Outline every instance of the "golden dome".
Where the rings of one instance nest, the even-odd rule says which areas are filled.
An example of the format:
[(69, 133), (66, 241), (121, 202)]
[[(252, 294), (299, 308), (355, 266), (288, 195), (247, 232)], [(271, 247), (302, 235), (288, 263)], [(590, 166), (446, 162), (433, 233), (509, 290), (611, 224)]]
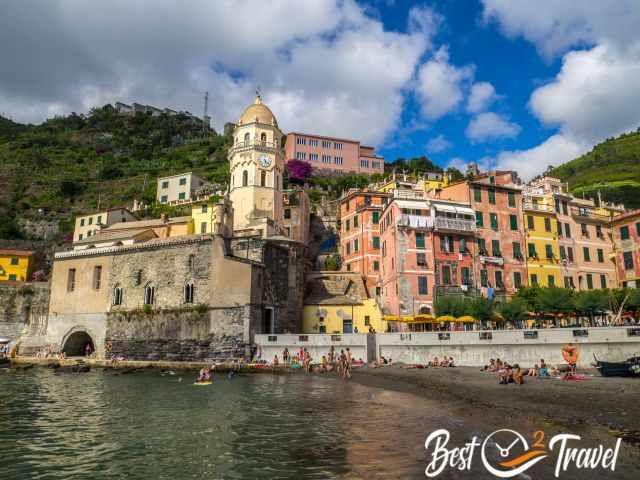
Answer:
[(244, 124), (256, 122), (277, 126), (277, 121), (271, 110), (265, 105), (262, 102), (261, 96), (257, 94), (254, 104), (249, 105), (244, 111), (240, 117), (239, 124)]

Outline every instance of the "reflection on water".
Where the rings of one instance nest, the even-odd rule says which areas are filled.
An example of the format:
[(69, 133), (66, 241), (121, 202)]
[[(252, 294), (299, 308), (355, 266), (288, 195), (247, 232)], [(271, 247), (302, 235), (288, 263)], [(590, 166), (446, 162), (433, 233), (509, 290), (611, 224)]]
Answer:
[[(431, 402), (411, 395), (370, 388), (330, 378), (308, 378), (301, 375), (284, 376), (252, 375), (233, 379), (217, 378), (212, 387), (195, 387), (190, 376), (180, 383), (177, 376), (161, 376), (156, 372), (116, 376), (97, 370), (87, 374), (55, 375), (50, 370), (36, 369), (28, 372), (0, 373), (0, 446), (0, 474), (2, 478), (77, 479), (121, 478), (134, 479), (161, 478), (235, 479), (310, 478), (423, 478), (427, 460), (424, 444), (426, 436), (439, 427), (452, 431), (452, 444), (461, 445), (475, 434), (483, 436), (498, 428), (511, 427), (531, 432), (541, 427), (501, 415), (495, 417), (471, 411), (456, 411), (441, 403)], [(477, 462), (471, 472), (448, 471), (439, 478), (490, 478)], [(553, 478), (550, 465), (532, 470), (541, 475), (532, 478)], [(601, 472), (577, 476), (566, 475), (561, 478), (602, 478)], [(632, 460), (632, 452), (626, 450), (619, 463)], [(611, 478), (625, 478), (623, 469)]]

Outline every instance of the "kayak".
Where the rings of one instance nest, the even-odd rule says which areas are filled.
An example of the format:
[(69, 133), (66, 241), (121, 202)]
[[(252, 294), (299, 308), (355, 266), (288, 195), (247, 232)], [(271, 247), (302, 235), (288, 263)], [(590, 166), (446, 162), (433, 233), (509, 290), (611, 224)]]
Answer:
[(200, 382), (196, 381), (195, 383), (194, 381), (194, 385), (199, 386), (201, 386), (212, 385), (213, 381), (204, 381)]

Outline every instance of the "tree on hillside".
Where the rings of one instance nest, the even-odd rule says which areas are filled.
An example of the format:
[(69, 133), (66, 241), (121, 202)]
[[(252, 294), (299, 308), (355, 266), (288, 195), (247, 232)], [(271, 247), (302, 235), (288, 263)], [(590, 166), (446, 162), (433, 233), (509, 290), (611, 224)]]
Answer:
[(463, 173), (461, 171), (454, 167), (448, 167), (445, 172), (446, 175), (450, 177), (451, 182), (454, 182), (462, 180), (465, 178)]

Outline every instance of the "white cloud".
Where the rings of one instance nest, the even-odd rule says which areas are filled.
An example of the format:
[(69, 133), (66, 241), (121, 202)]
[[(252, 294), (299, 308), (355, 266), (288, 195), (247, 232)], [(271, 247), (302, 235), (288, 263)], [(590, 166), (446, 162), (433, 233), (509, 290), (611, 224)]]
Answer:
[(484, 0), (484, 19), (497, 21), (508, 36), (522, 36), (535, 44), (545, 57), (550, 58), (571, 48), (581, 48), (570, 51), (564, 55), (560, 72), (551, 81), (533, 91), (529, 103), (530, 110), (544, 125), (558, 130), (541, 144), (530, 149), (513, 152), (503, 152), (496, 157), (499, 168), (515, 168), (524, 170), (528, 176), (540, 173), (549, 165), (564, 163), (587, 151), (595, 144), (609, 137), (638, 128), (640, 124), (640, 53), (640, 39), (637, 28), (640, 23), (640, 4), (635, 0), (621, 0), (614, 2), (579, 2), (564, 0), (548, 2), (541, 8), (540, 2), (520, 2), (500, 0)]
[(427, 144), (427, 151), (430, 153), (438, 153), (443, 152), (449, 149), (452, 145), (446, 138), (443, 134), (439, 134), (439, 135), (429, 140)]
[(468, 126), (465, 132), (466, 136), (473, 142), (477, 142), (507, 138), (513, 138), (517, 136), (521, 129), (518, 124), (510, 122), (504, 118), (493, 112), (484, 112), (473, 117)]
[(4, 5), (0, 26), (0, 57), (4, 59), (0, 79), (0, 101), (1, 109), (19, 121), (39, 121), (49, 114), (83, 111), (97, 104), (119, 101), (148, 103), (201, 114), (203, 91), (210, 91), (210, 112), (218, 129), (227, 121), (235, 121), (245, 106), (252, 101), (255, 88), (260, 84), (265, 102), (273, 109), (283, 130), (306, 130), (322, 134), (354, 137), (376, 146), (399, 124), (404, 92), (409, 87), (421, 57), (429, 49), (441, 18), (426, 7), (411, 9), (408, 20), (408, 34), (384, 30), (382, 23), (366, 14), (364, 9), (352, 0), (320, 0), (264, 2), (222, 0), (218, 1), (193, 0), (187, 7), (175, 0), (88, 2), (81, 0), (55, 0), (33, 3), (9, 0)]
[(484, 111), (496, 100), (499, 98), (492, 84), (488, 82), (475, 82), (472, 86), (467, 102), (466, 110), (471, 113), (476, 113)]
[(421, 110), (426, 119), (435, 120), (456, 109), (463, 99), (464, 90), (473, 77), (474, 67), (469, 65), (461, 67), (457, 67), (449, 63), (449, 55), (447, 47), (440, 47), (434, 56), (419, 68), (416, 91), (421, 104)]
[(561, 134), (550, 136), (546, 141), (535, 147), (527, 150), (511, 151), (505, 151), (500, 153), (494, 161), (499, 169), (516, 170), (523, 179), (527, 180), (544, 171), (550, 165), (554, 166), (576, 157), (584, 153), (588, 150), (588, 146), (577, 142)]
[(637, 0), (598, 1), (594, 0), (541, 0), (537, 1), (521, 0), (482, 0), (484, 5), (483, 18), (487, 21), (496, 21), (507, 35), (513, 37), (522, 36), (536, 45), (543, 55), (549, 58), (565, 51), (573, 46), (581, 46), (605, 43), (610, 43), (622, 48), (638, 41), (638, 25), (640, 25), (640, 8)]

